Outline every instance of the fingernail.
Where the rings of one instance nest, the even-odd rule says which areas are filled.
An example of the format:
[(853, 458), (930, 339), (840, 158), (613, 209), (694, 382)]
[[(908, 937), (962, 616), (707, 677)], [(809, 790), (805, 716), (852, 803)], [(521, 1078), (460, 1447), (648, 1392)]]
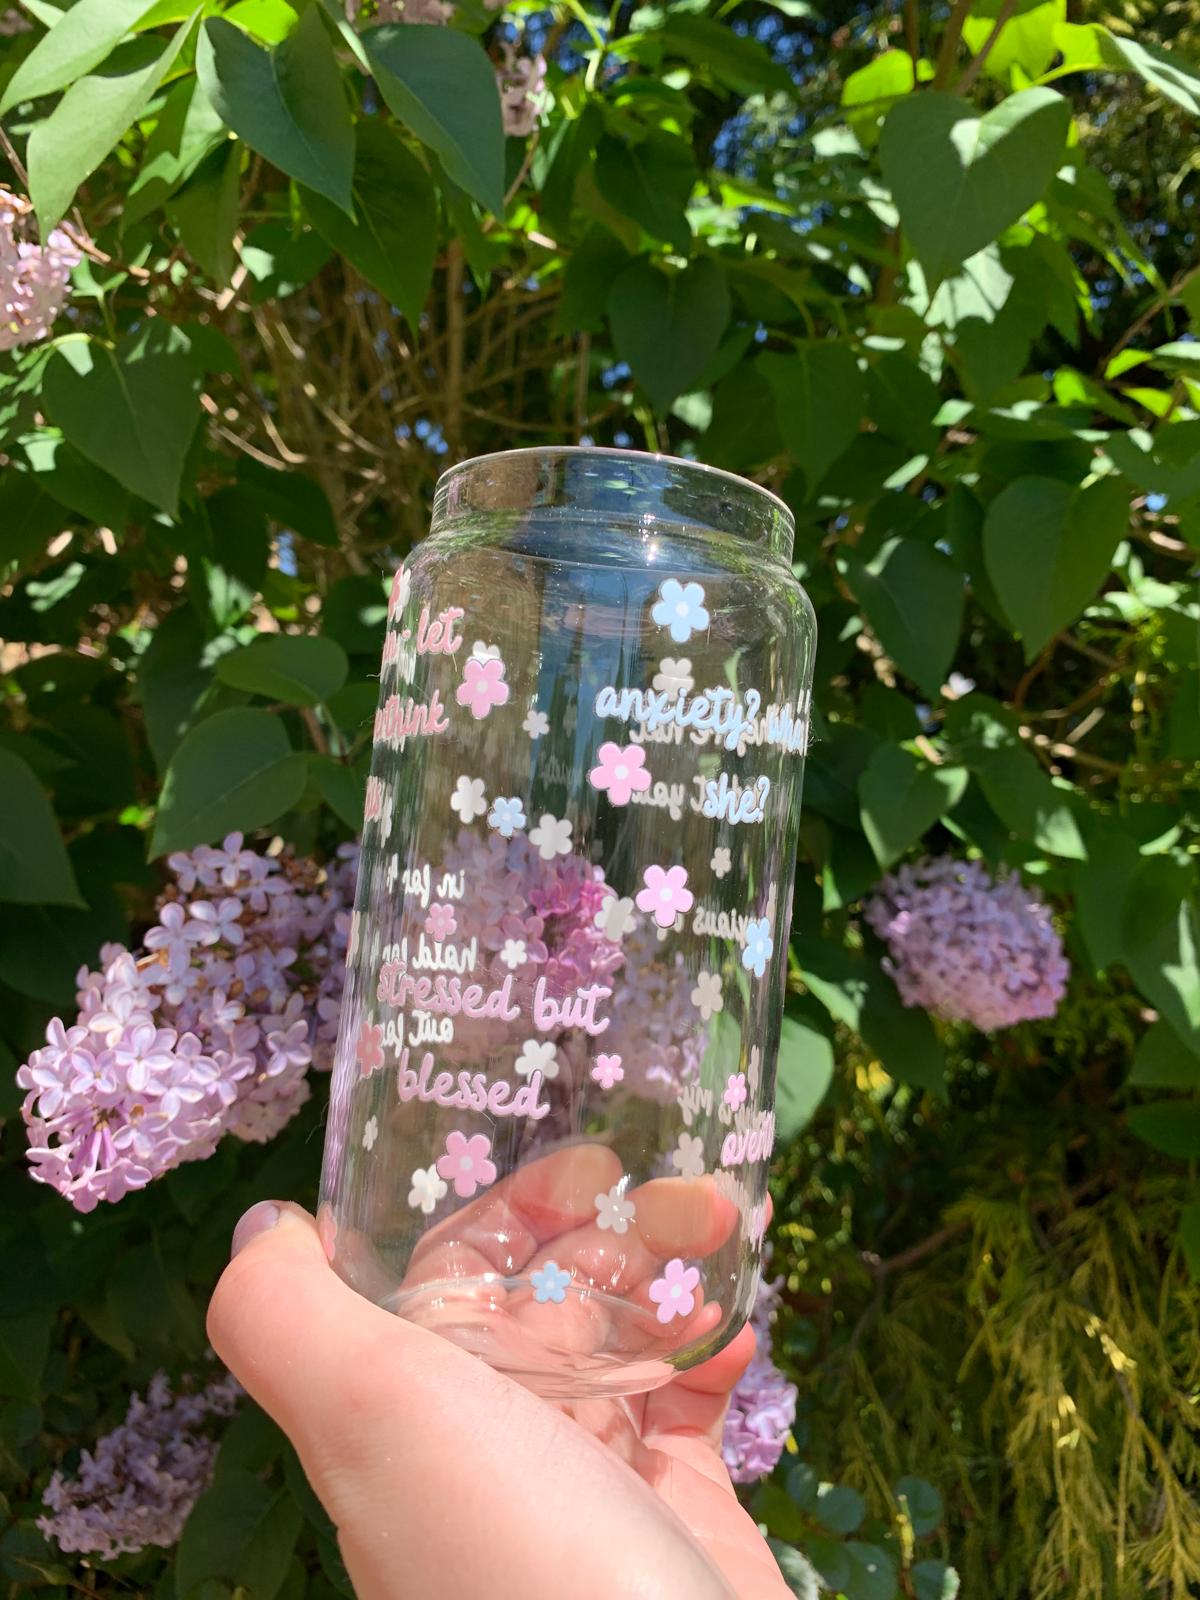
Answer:
[(233, 1233), (231, 1247), (231, 1258), (237, 1255), (254, 1237), (271, 1229), (277, 1224), (281, 1214), (280, 1206), (272, 1201), (261, 1201), (249, 1208), (238, 1221)]

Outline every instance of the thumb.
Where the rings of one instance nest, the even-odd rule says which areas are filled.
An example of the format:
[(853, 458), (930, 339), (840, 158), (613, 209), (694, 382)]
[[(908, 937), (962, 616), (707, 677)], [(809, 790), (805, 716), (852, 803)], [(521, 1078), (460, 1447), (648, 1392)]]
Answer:
[[(682, 1527), (636, 1474), (558, 1411), (450, 1342), (367, 1301), (330, 1270), (312, 1218), (298, 1207), (263, 1201), (238, 1223), (234, 1256), (212, 1296), (208, 1325), (212, 1345), (241, 1383), (291, 1439), (315, 1490), (338, 1528), (343, 1556), (359, 1600), (414, 1594), (547, 1600), (560, 1596), (569, 1573), (575, 1598), (727, 1593)], [(656, 1573), (692, 1582), (660, 1589)]]

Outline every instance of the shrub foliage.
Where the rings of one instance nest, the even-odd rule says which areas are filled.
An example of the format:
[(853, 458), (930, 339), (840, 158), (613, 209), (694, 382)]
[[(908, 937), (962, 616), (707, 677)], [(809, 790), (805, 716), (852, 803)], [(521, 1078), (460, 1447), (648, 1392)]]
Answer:
[[(1200, 295), (1193, 206), (1200, 42), (1194, 5), (1014, 0), (860, 8), (825, 0), (589, 4), (285, 0), (29, 0), (0, 19), (5, 206), (0, 207), (0, 622), (4, 696), (0, 730), (0, 1193), (0, 1564), (13, 1592), (293, 1597), (348, 1591), (331, 1530), (284, 1441), (250, 1408), (229, 1422), (179, 1545), (77, 1559), (38, 1533), (43, 1494), (165, 1369), (180, 1394), (212, 1381), (201, 1316), (239, 1210), (264, 1194), (314, 1198), (324, 1081), (265, 1145), (223, 1139), (211, 1154), (85, 1215), (30, 1179), (15, 1074), (107, 940), (137, 948), (163, 884), (162, 859), (241, 830), (327, 863), (358, 829), (389, 570), (426, 528), (432, 482), (446, 461), (508, 445), (582, 441), (671, 451), (752, 475), (787, 497), (821, 636), (780, 1085), (774, 1269), (786, 1275), (775, 1352), (801, 1391), (792, 1447), (777, 1474), (747, 1493), (797, 1593), (946, 1600), (958, 1591), (1003, 1600), (1182, 1598), (1200, 1585), (1197, 1313), (1200, 1309), (1200, 922), (1195, 901), (1200, 708), (1195, 570), (1200, 537)], [(970, 894), (947, 878), (915, 944), (886, 909), (924, 856), (972, 861)], [(972, 920), (998, 880), (1011, 921)], [(1010, 1003), (1022, 972), (1041, 982), (1040, 1010)]]

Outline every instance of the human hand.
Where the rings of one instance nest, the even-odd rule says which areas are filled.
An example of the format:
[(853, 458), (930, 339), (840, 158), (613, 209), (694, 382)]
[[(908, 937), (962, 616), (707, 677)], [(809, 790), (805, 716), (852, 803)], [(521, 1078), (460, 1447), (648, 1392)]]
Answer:
[(292, 1440), (314, 1488), (338, 1528), (342, 1554), (359, 1600), (390, 1600), (433, 1593), (445, 1600), (549, 1600), (567, 1594), (574, 1600), (785, 1600), (788, 1592), (761, 1534), (735, 1497), (718, 1451), (727, 1398), (754, 1350), (754, 1333), (747, 1327), (718, 1355), (647, 1395), (550, 1404), (429, 1330), (387, 1312), (352, 1290), (330, 1269), (311, 1217), (297, 1207), (265, 1202), (249, 1211), (235, 1234), (235, 1256), (217, 1286), (209, 1312), (209, 1335), (219, 1356)]

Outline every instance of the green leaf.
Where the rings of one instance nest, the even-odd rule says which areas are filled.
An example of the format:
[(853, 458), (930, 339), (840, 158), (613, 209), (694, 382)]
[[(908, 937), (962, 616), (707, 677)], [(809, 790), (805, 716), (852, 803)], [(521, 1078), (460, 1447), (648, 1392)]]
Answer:
[(932, 283), (940, 282), (1017, 220), (1038, 200), (1060, 164), (1071, 119), (1069, 104), (1047, 88), (1032, 88), (1013, 94), (981, 118), (957, 95), (929, 91), (900, 100), (887, 115), (880, 144), (880, 163), (910, 245)]
[(878, 143), (880, 126), (884, 117), (896, 100), (912, 92), (916, 84), (916, 69), (908, 50), (885, 50), (866, 65), (849, 74), (843, 86), (841, 100), (848, 124), (864, 148), (871, 149)]
[(301, 472), (274, 469), (243, 455), (237, 467), (237, 491), (242, 498), (259, 509), (284, 529), (319, 545), (336, 548), (338, 544), (338, 532), (331, 505), (324, 491), (315, 480)]
[(354, 768), (325, 756), (315, 756), (310, 759), (309, 775), (324, 800), (341, 820), (357, 832), (362, 826), (364, 803), (364, 781)]
[(563, 288), (557, 315), (558, 325), (565, 332), (599, 332), (603, 328), (605, 303), (614, 280), (630, 263), (631, 257), (622, 244), (606, 227), (592, 226), (568, 256), (563, 275)]
[(1166, 1022), (1158, 1020), (1148, 1029), (1137, 1045), (1132, 1068), (1126, 1081), (1129, 1086), (1143, 1088), (1200, 1089), (1200, 1060), (1189, 1050)]
[(957, 754), (976, 775), (990, 807), (1018, 840), (1031, 843), (1050, 853), (1071, 859), (1086, 860), (1088, 853), (1072, 803), (1072, 791), (1055, 783), (1021, 742), (1013, 726), (1014, 719), (986, 696), (973, 694), (955, 703), (946, 719), (945, 732)]
[(870, 415), (882, 432), (911, 448), (914, 452), (928, 454), (936, 447), (941, 433), (934, 420), (941, 402), (938, 388), (916, 361), (899, 351), (886, 353), (871, 365), (867, 372), (868, 408)]
[(742, 362), (718, 383), (713, 393), (711, 418), (704, 436), (704, 460), (710, 464), (741, 471), (765, 461), (782, 451), (783, 444), (777, 421), (774, 392), (757, 364)]
[(1124, 960), (1139, 987), (1193, 1055), (1200, 1055), (1200, 915), (1194, 902), (1180, 893), (1186, 881), (1185, 874), (1164, 857), (1145, 859), (1130, 887), (1123, 917)]
[(226, 142), (226, 148), (215, 150), (191, 178), (166, 203), (166, 212), (191, 256), (213, 282), (222, 288), (230, 282), (235, 265), (234, 237), (239, 221), (242, 147), (235, 142)]
[(0, 117), (19, 104), (66, 87), (104, 60), (115, 46), (151, 8), (155, 0), (76, 0), (18, 66), (0, 100)]
[(40, 1398), (42, 1375), (48, 1354), (50, 1337), (55, 1320), (53, 1312), (42, 1312), (0, 1317), (0, 1396), (34, 1400)]
[(820, 1584), (816, 1570), (800, 1551), (775, 1539), (769, 1539), (768, 1543), (790, 1592), (800, 1600), (819, 1600)]
[(827, 1092), (833, 1075), (834, 1059), (832, 1043), (827, 1036), (798, 1015), (786, 1015), (782, 1021), (777, 1070), (775, 1108), (779, 1141), (785, 1143), (796, 1137), (808, 1125)]
[(22, 1586), (41, 1588), (55, 1584), (67, 1585), (72, 1579), (71, 1569), (64, 1563), (55, 1560), (51, 1548), (32, 1522), (12, 1522), (0, 1539), (0, 1569), (6, 1576)]
[(300, 799), (306, 780), (306, 759), (292, 750), (283, 722), (266, 710), (241, 707), (215, 713), (190, 730), (177, 749), (166, 772), (151, 848), (152, 858), (211, 842), (231, 831), (249, 831), (272, 823)]
[(690, 146), (678, 136), (658, 129), (637, 142), (622, 140), (606, 134), (597, 145), (593, 175), (600, 194), (616, 211), (638, 223), (650, 237), (670, 244), (683, 256), (691, 253), (691, 231), (685, 208), (698, 176)]
[(851, 348), (844, 344), (825, 341), (800, 344), (792, 354), (764, 354), (757, 364), (774, 389), (779, 426), (785, 443), (803, 473), (808, 499), (812, 498), (829, 468), (847, 449), (857, 436), (866, 400), (865, 382)]
[(169, 613), (158, 626), (138, 665), (137, 694), (141, 704), (149, 743), (158, 770), (162, 772), (212, 686), (212, 669), (204, 664), (205, 631), (193, 608), (178, 608)]
[(1115, 465), (1139, 489), (1168, 496), (1172, 501), (1184, 501), (1200, 492), (1200, 419), (1162, 426), (1152, 435), (1141, 429), (1115, 430), (1106, 436), (1105, 447)]
[(55, 227), (67, 210), (80, 184), (100, 165), (140, 113), (176, 61), (192, 29), (198, 11), (165, 43), (147, 37), (131, 42), (128, 52), (120, 51), (108, 62), (106, 71), (74, 81), (49, 116), (34, 123), (26, 148), (30, 195), (44, 231)]
[(1132, 70), (1148, 84), (1195, 116), (1200, 116), (1200, 74), (1188, 62), (1152, 43), (1146, 43), (1134, 38), (1114, 35), (1108, 29), (1097, 26), (1095, 32), (1099, 37), (1102, 59), (1110, 66)]
[(886, 541), (871, 560), (864, 562), (857, 552), (849, 551), (838, 562), (876, 637), (898, 668), (931, 698), (938, 698), (958, 645), (964, 601), (962, 576), (950, 560), (935, 548), (915, 538), (899, 538)]
[(916, 1563), (911, 1569), (909, 1575), (915, 1600), (956, 1600), (959, 1593), (960, 1581), (956, 1571), (941, 1561), (934, 1559)]
[(298, 11), (284, 0), (236, 0), (234, 4), (224, 13), (228, 19), (264, 43), (272, 45), (281, 42), (296, 26)]
[(43, 791), (28, 764), (12, 752), (0, 748), (0, 901), (80, 907), (83, 901), (53, 813)]
[[(337, 640), (349, 654), (365, 654), (377, 661), (382, 648), (387, 608), (386, 588), (379, 575), (350, 574), (333, 584), (326, 596), (321, 619), (323, 633)], [(377, 670), (373, 661), (371, 671)]]
[(837, 1019), (860, 1035), (892, 1077), (939, 1095), (944, 1094), (945, 1058), (926, 1012), (902, 1006), (893, 981), (870, 955), (856, 955), (823, 939), (802, 937), (793, 943), (804, 983), (812, 995)]
[(815, 1510), (820, 1484), (817, 1474), (809, 1463), (799, 1460), (788, 1470), (786, 1478), (786, 1489), (788, 1495), (802, 1513), (810, 1514)]
[(941, 1523), (944, 1515), (944, 1506), (941, 1494), (936, 1487), (925, 1480), (914, 1476), (903, 1476), (895, 1485), (894, 1492), (896, 1499), (903, 1502), (908, 1518), (917, 1537), (922, 1537), (934, 1532)]
[(806, 1555), (816, 1569), (825, 1587), (839, 1594), (844, 1593), (844, 1584), (850, 1580), (850, 1563), (843, 1540), (820, 1536), (808, 1538), (805, 1542)]
[(183, 466), (200, 414), (198, 396), (203, 383), (185, 334), (157, 319), (139, 331), (125, 336), (115, 349), (80, 335), (62, 340), (45, 372), (44, 391), (48, 412), (74, 447), (132, 491), (173, 516), (176, 512)]
[(654, 37), (660, 39), (667, 53), (680, 56), (695, 66), (709, 69), (715, 79), (745, 95), (774, 91), (791, 92), (792, 81), (785, 67), (773, 60), (766, 48), (754, 38), (734, 33), (727, 24), (692, 12), (668, 11), (662, 27)]
[(119, 532), (123, 529), (129, 510), (129, 493), (108, 473), (86, 458), (63, 438), (58, 429), (45, 429), (20, 441), (40, 486), (67, 510), (96, 523)]
[(249, 644), (220, 657), (216, 664), (216, 675), (223, 682), (235, 688), (293, 705), (313, 707), (320, 704), (344, 684), (348, 671), (347, 657), (341, 646), (331, 639), (313, 635), (278, 634), (259, 637)]
[(481, 205), (499, 217), (504, 212), (504, 138), (498, 88), (493, 67), (479, 43), (461, 31), (432, 25), (388, 25), (367, 29), (361, 37), (381, 94), (392, 113), (438, 155), (451, 179)]
[(288, 296), (312, 281), (333, 254), (323, 238), (314, 228), (295, 229), (285, 221), (262, 223), (247, 234), (240, 248), (241, 259), (254, 283), (250, 298), (255, 305)]
[(1123, 915), (1126, 897), (1142, 860), (1136, 841), (1126, 833), (1104, 830), (1089, 842), (1087, 863), (1073, 869), (1071, 879), (1075, 897), (1076, 921), (1084, 940), (1093, 970), (1098, 972), (1123, 959), (1124, 939)]
[(217, 1580), (248, 1591), (253, 1600), (274, 1600), (284, 1582), (302, 1524), (300, 1508), (287, 1490), (273, 1490), (250, 1472), (233, 1468), (217, 1477), (210, 1489), (198, 1499), (183, 1529), (175, 1559), (175, 1600), (191, 1600), (201, 1585)]
[(314, 191), (304, 190), (305, 208), (320, 234), (402, 312), (415, 331), (429, 291), (437, 245), (437, 206), (434, 188), (426, 170), (390, 128), (376, 118), (359, 124), (353, 182), (354, 222)]
[(626, 361), (658, 411), (665, 412), (677, 395), (687, 392), (715, 355), (730, 314), (729, 292), (718, 266), (704, 257), (668, 275), (640, 258), (618, 275), (607, 303), (617, 354)]
[(984, 557), (995, 594), (1022, 641), (1027, 662), (1061, 629), (1073, 621), (1093, 597), (1109, 571), (1116, 548), (1129, 527), (1129, 493), (1119, 481), (1111, 478), (1080, 488), (1050, 478), (1026, 477), (1010, 482), (988, 506), (983, 531)]
[(1162, 1100), (1131, 1110), (1128, 1115), (1129, 1128), (1145, 1143), (1164, 1154), (1178, 1159), (1193, 1160), (1200, 1158), (1200, 1101)]
[(844, 1535), (852, 1532), (860, 1526), (866, 1513), (866, 1502), (859, 1492), (850, 1487), (822, 1484), (819, 1489), (815, 1514), (818, 1521), (830, 1532)]
[(843, 1587), (846, 1600), (894, 1600), (899, 1591), (895, 1558), (884, 1547), (859, 1541), (854, 1540), (847, 1542), (846, 1553), (851, 1567)]
[[(1028, 79), (1040, 77), (1060, 51), (1055, 31), (1066, 19), (1066, 0), (1018, 0), (1015, 10), (1009, 9), (999, 35), (991, 47), (983, 69), (992, 76), (1007, 80), (1013, 67), (1018, 66)], [(978, 53), (991, 34), (1005, 0), (973, 0), (970, 13), (963, 25), (962, 40), (972, 52)]]
[(337, 61), (318, 6), (303, 10), (294, 30), (271, 50), (263, 49), (232, 23), (218, 16), (206, 20), (197, 48), (197, 70), (202, 87), (221, 117), (248, 145), (290, 177), (325, 196), (348, 214), (352, 214), (352, 176), (354, 161), (354, 127)]
[(37, 475), (10, 465), (0, 476), (0, 563), (23, 563), (44, 551), (47, 541), (62, 528), (67, 519), (61, 505), (46, 492)]
[(76, 989), (76, 976), (81, 966), (95, 966), (99, 947), (107, 941), (124, 942), (128, 935), (128, 923), (115, 896), (89, 883), (89, 895), (94, 904), (86, 910), (56, 906), (7, 906), (0, 927), (0, 979), (17, 992), (58, 1008), (70, 1006)]
[(246, 1402), (225, 1428), (217, 1454), (213, 1477), (220, 1478), (233, 1471), (260, 1474), (281, 1459), (285, 1446), (285, 1439), (280, 1429), (262, 1409), (252, 1402)]
[(931, 767), (894, 744), (880, 744), (858, 781), (863, 830), (881, 868), (890, 866), (939, 819), (960, 802), (968, 781), (968, 773), (961, 767)]

